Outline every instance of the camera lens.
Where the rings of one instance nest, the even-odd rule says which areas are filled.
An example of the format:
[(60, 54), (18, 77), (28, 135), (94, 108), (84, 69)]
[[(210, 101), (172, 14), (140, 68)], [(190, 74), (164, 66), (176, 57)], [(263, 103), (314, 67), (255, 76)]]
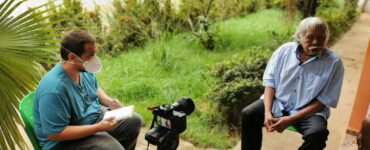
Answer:
[(194, 103), (191, 98), (185, 97), (183, 98), (182, 98), (178, 100), (173, 104), (171, 105), (173, 109), (177, 111), (181, 111), (185, 113), (187, 114), (185, 115), (189, 115), (194, 111), (195, 107)]

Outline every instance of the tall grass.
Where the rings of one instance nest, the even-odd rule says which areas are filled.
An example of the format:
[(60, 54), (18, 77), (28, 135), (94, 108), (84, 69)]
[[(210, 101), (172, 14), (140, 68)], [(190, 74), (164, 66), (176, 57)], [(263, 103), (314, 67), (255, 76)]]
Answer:
[[(294, 31), (298, 21), (289, 22), (284, 14), (279, 10), (273, 9), (271, 10), (267, 10), (261, 11), (257, 13), (249, 15), (241, 19), (231, 19), (227, 21), (215, 23), (215, 27), (217, 31), (218, 43), (218, 49), (227, 50), (242, 49), (246, 49), (252, 46), (261, 46), (265, 48), (275, 49), (277, 45), (287, 41), (290, 37), (292, 32)], [(295, 19), (296, 20), (300, 19), (299, 18), (298, 14)]]
[[(151, 112), (146, 109), (149, 106), (155, 106), (161, 104), (171, 104), (177, 99), (184, 96), (190, 97), (195, 101), (196, 109), (188, 118), (188, 127), (182, 137), (201, 147), (211, 147), (223, 149), (235, 146), (239, 136), (229, 136), (226, 126), (209, 122), (209, 113), (215, 113), (213, 104), (206, 100), (205, 95), (215, 81), (209, 77), (208, 70), (210, 66), (231, 58), (235, 55), (249, 57), (253, 47), (276, 48), (280, 43), (274, 42), (273, 36), (278, 40), (287, 40), (297, 22), (286, 24), (282, 11), (278, 10), (266, 10), (242, 18), (216, 23), (213, 27), (217, 29), (217, 46), (215, 51), (209, 52), (204, 49), (190, 33), (185, 33), (174, 35), (170, 35), (156, 41), (152, 41), (145, 46), (130, 50), (117, 57), (111, 58), (107, 56), (102, 56), (103, 66), (103, 72), (96, 74), (101, 87), (113, 97), (119, 98), (125, 105), (134, 104), (136, 111), (142, 115), (147, 125), (151, 122), (152, 116)], [(275, 32), (270, 37), (269, 32)]]

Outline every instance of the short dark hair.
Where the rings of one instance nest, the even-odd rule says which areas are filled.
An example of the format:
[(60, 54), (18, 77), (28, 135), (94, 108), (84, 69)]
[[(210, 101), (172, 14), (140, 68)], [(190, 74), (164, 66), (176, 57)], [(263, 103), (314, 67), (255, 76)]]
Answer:
[(60, 50), (61, 58), (64, 60), (68, 60), (68, 55), (69, 51), (74, 53), (78, 56), (81, 56), (84, 52), (85, 44), (90, 43), (95, 43), (96, 40), (95, 39), (91, 34), (84, 30), (80, 29), (74, 29), (65, 33), (63, 36), (60, 44), (61, 44)]

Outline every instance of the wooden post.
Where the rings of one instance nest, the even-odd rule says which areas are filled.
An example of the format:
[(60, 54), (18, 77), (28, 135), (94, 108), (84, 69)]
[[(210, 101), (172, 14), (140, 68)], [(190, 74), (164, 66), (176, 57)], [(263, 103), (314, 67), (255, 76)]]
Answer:
[(352, 111), (352, 112), (347, 130), (347, 133), (354, 135), (358, 135), (356, 134), (359, 133), (361, 126), (362, 121), (366, 116), (369, 107), (370, 99), (370, 39), (364, 62), (363, 68), (361, 74), (360, 81), (358, 87), (356, 96)]

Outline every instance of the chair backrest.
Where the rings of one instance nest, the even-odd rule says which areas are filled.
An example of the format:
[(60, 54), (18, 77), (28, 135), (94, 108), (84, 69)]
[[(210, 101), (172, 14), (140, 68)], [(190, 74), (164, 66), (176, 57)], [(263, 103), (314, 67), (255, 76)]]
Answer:
[(19, 107), (19, 111), (23, 120), (25, 125), (24, 129), (32, 144), (35, 150), (40, 150), (40, 145), (39, 147), (38, 141), (34, 133), (34, 121), (33, 112), (33, 108), (34, 92), (31, 92), (23, 98), (20, 102)]

